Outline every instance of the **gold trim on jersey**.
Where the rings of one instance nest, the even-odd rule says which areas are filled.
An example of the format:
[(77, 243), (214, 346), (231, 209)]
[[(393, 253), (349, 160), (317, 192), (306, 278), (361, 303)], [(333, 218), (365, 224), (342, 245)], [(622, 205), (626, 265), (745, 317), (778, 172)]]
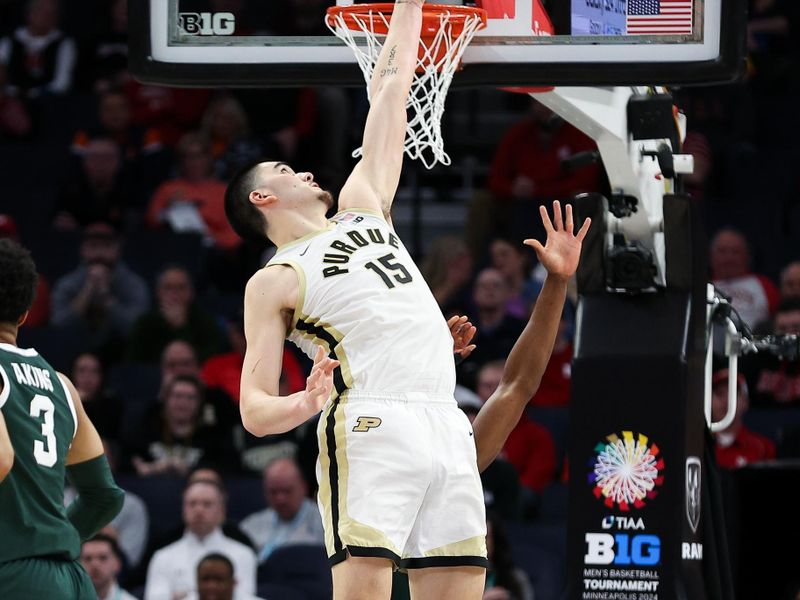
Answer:
[[(439, 547), (425, 552), (423, 557), (447, 557), (470, 556), (479, 556), (483, 557), (487, 556), (486, 540), (486, 536), (476, 536), (471, 538)], [(411, 558), (408, 556), (403, 556), (403, 558)]]
[[(331, 326), (309, 316), (301, 313), (299, 317), (295, 319), (293, 327), (300, 337), (322, 346), (330, 356), (332, 349), (329, 341), (311, 332), (301, 330), (296, 327), (297, 323), (301, 321), (306, 325), (320, 329), (326, 332), (329, 336), (335, 340), (336, 344), (334, 348), (337, 360), (339, 360), (342, 377), (344, 384), (349, 390), (353, 385), (353, 379), (348, 359), (344, 348), (342, 342), (344, 335)], [(332, 395), (337, 394), (334, 388)]]

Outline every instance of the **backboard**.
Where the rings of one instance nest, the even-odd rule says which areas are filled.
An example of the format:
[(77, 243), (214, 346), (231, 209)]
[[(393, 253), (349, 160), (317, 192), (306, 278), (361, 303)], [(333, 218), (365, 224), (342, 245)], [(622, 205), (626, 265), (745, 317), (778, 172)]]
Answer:
[[(478, 34), (464, 55), (463, 69), (454, 75), (453, 86), (613, 85), (690, 84), (724, 81), (734, 78), (743, 69), (746, 13), (746, 0), (547, 0), (479, 0), (474, 3), (488, 10), (488, 26)], [(324, 26), (326, 7), (353, 4), (353, 0), (141, 0), (130, 3), (130, 67), (134, 76), (145, 82), (178, 85), (271, 86), (324, 85), (363, 85), (363, 79), (350, 50)]]

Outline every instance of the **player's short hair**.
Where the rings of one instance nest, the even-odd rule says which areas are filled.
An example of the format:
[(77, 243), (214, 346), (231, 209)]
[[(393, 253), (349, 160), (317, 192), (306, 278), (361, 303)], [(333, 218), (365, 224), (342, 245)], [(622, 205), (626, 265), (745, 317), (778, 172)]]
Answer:
[(249, 195), (257, 186), (257, 167), (267, 161), (262, 159), (247, 164), (238, 170), (231, 179), (225, 192), (225, 210), (227, 218), (235, 232), (244, 240), (264, 241), (268, 223), (263, 214), (249, 201)]
[(33, 302), (38, 283), (38, 273), (34, 262), (29, 251), (11, 239), (5, 238), (0, 240), (0, 285), (0, 322), (16, 324), (25, 312), (29, 310)]
[(234, 567), (232, 561), (225, 555), (221, 553), (216, 552), (205, 555), (198, 563), (197, 568), (198, 573), (203, 564), (207, 562), (214, 561), (224, 563), (230, 571), (231, 578), (234, 574)]

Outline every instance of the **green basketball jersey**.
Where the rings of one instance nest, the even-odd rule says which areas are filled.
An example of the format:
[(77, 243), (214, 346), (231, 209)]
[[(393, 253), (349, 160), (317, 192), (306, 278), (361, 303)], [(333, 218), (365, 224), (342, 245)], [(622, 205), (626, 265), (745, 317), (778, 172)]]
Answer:
[(0, 376), (3, 386), (0, 395), (0, 406), (15, 453), (13, 468), (0, 486), (0, 562), (44, 555), (75, 559), (80, 555), (80, 541), (78, 533), (68, 520), (63, 503), (67, 454), (77, 428), (75, 408), (72, 398), (53, 368), (34, 349), (22, 349), (0, 342)]

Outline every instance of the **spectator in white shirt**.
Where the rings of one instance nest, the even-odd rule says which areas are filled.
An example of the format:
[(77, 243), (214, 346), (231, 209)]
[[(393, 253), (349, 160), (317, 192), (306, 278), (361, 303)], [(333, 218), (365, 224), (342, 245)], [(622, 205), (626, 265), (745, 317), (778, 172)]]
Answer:
[(175, 600), (196, 591), (196, 569), (201, 559), (211, 553), (220, 553), (229, 557), (234, 567), (235, 578), (238, 582), (234, 598), (238, 600), (254, 593), (256, 585), (256, 556), (250, 548), (224, 535), (220, 527), (226, 518), (225, 491), (213, 481), (199, 480), (188, 484), (183, 496), (183, 518), (186, 529), (181, 539), (157, 551), (154, 555), (149, 565), (145, 590), (145, 600)]
[(114, 538), (104, 534), (98, 534), (83, 543), (81, 548), (80, 561), (82, 565), (87, 572), (91, 579), (99, 600), (137, 600), (134, 596), (119, 587), (117, 579), (121, 569), (121, 556), (119, 548)]
[(236, 595), (235, 591), (237, 582), (234, 576), (234, 568), (227, 556), (217, 553), (213, 553), (204, 557), (197, 566), (197, 592), (188, 596), (186, 600), (262, 600), (255, 596), (245, 596), (241, 594)]
[(324, 534), (321, 518), (315, 503), (307, 497), (308, 487), (296, 462), (290, 458), (275, 459), (264, 469), (264, 489), (268, 508), (250, 515), (240, 523), (240, 527), (254, 542), (258, 551), (259, 562), (264, 562), (277, 547), (293, 544), (324, 544)]

